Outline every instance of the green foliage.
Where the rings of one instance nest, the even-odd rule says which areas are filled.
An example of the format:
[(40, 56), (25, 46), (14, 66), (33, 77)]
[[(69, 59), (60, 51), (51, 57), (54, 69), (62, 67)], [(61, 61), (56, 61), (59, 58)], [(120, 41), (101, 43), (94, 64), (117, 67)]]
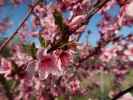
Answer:
[(34, 58), (36, 58), (37, 47), (36, 49), (35, 44), (36, 43), (31, 43), (33, 44), (23, 44), (24, 51), (28, 54)]
[(10, 90), (12, 85), (13, 85), (14, 81), (12, 80), (6, 80), (3, 75), (0, 75), (0, 83), (4, 84), (4, 88), (8, 89), (9, 90)]
[(47, 42), (41, 35), (40, 33), (39, 35), (39, 39), (41, 46), (42, 47), (46, 48), (48, 46)]
[(55, 99), (60, 100), (64, 100), (64, 96), (59, 96)]
[(18, 36), (15, 36), (12, 41), (14, 44), (15, 42), (15, 44), (20, 42), (20, 40)]
[(73, 95), (72, 100), (88, 100), (88, 97), (86, 96), (74, 96)]
[[(121, 84), (122, 84), (122, 89), (126, 89), (133, 85), (133, 70), (131, 69), (127, 75), (125, 77)], [(133, 92), (133, 91), (132, 90), (132, 92)]]
[(60, 36), (61, 35), (59, 40), (55, 42), (57, 43), (53, 44), (55, 45), (51, 47), (53, 48), (51, 48), (47, 51), (50, 52), (58, 48), (62, 47), (62, 49), (66, 49), (66, 46), (62, 46), (64, 47), (61, 46), (68, 43), (68, 41), (70, 33), (68, 26), (66, 25), (65, 24), (63, 20), (64, 20), (62, 15), (59, 11), (55, 10), (53, 14), (55, 20), (55, 24), (57, 25), (60, 30), (60, 34), (61, 32)]
[(88, 91), (88, 99), (89, 97), (94, 99), (91, 100), (98, 98), (98, 100), (109, 100), (109, 99), (108, 95), (110, 91), (113, 87), (113, 83), (114, 77), (112, 74), (101, 72), (98, 73), (93, 76), (93, 80), (92, 78), (87, 78), (86, 80), (86, 78), (82, 80), (80, 85), (81, 85), (82, 88), (86, 88)]
[(14, 81), (10, 80), (6, 80), (4, 76), (0, 74), (0, 83), (2, 84), (3, 88), (5, 91), (5, 93), (8, 99), (9, 98), (11, 100), (12, 100), (11, 86), (12, 86)]
[(69, 33), (70, 35), (69, 29), (67, 25), (65, 25), (64, 20), (62, 14), (58, 11), (56, 9), (54, 13), (53, 13), (55, 21), (55, 23), (59, 28), (62, 34), (62, 39), (65, 41), (67, 41), (68, 37)]
[(55, 20), (55, 24), (58, 25), (59, 28), (63, 31), (63, 30), (65, 26), (63, 20), (62, 14), (56, 10), (55, 10), (53, 14)]
[(0, 55), (4, 57), (11, 57), (12, 56), (11, 49), (8, 47), (6, 47), (1, 51)]
[[(88, 97), (86, 96), (70, 96), (71, 100), (88, 100)], [(64, 96), (60, 96), (55, 99), (57, 100), (65, 100), (65, 97)]]
[[(0, 53), (1, 56), (6, 57), (11, 57), (12, 56), (11, 49), (10, 48), (6, 46)], [(4, 41), (8, 38), (0, 38), (0, 46)]]

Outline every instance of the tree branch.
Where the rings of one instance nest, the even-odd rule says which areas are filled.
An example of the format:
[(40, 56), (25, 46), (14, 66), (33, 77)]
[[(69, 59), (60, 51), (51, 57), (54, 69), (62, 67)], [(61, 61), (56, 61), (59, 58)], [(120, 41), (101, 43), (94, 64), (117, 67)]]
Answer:
[(101, 41), (99, 41), (97, 46), (96, 46), (92, 52), (89, 52), (91, 53), (84, 58), (79, 60), (79, 63), (81, 63), (85, 61), (89, 58), (95, 55), (99, 55), (102, 51), (101, 48), (105, 47), (109, 42), (110, 44), (110, 42), (115, 40), (115, 41), (120, 39), (119, 35), (117, 38), (117, 36), (113, 36), (113, 37), (106, 41), (101, 39)]
[[(101, 53), (101, 48), (106, 46), (108, 43), (111, 42), (112, 40), (114, 41), (115, 40), (116, 41), (116, 40), (119, 40), (120, 37), (114, 36), (107, 41), (104, 41), (104, 40), (99, 41), (99, 43), (98, 43), (97, 47), (94, 48), (94, 50), (87, 56), (85, 58), (79, 60), (79, 63), (81, 63), (88, 59), (89, 57), (92, 57), (93, 55), (99, 55)], [(110, 0), (105, 0), (98, 5), (98, 4), (96, 4), (97, 5), (96, 8), (94, 9), (94, 11), (92, 10), (93, 11), (92, 14), (90, 13), (90, 15), (88, 15), (88, 20), (97, 12), (101, 9), (101, 7), (103, 7), (108, 1), (110, 1)], [(79, 35), (78, 40), (80, 38), (81, 35)], [(124, 2), (127, 3), (128, 1)], [(84, 25), (85, 23), (82, 23)], [(100, 8), (99, 8), (100, 7)]]
[[(75, 29), (71, 30), (70, 30), (68, 26), (66, 29), (66, 33), (68, 34), (68, 38), (71, 34), (72, 33), (73, 33), (82, 26), (82, 25), (87, 24), (91, 17), (97, 13), (106, 3), (110, 1), (111, 0), (104, 0), (101, 2), (97, 2), (94, 6), (87, 14), (87, 18), (85, 22), (83, 22), (76, 27)], [(62, 40), (64, 40), (64, 38), (62, 38), (60, 42), (59, 40), (59, 43), (58, 43), (56, 44), (50, 48), (49, 47), (48, 52), (51, 52), (57, 49), (60, 45), (61, 44), (58, 44), (63, 41)], [(65, 35), (65, 34), (64, 33), (64, 35)]]
[[(72, 31), (74, 32), (78, 29), (83, 25), (88, 23), (91, 17), (97, 13), (102, 7), (110, 1), (112, 0), (103, 0), (101, 3), (100, 1), (96, 3), (92, 9), (88, 12), (87, 17), (87, 21), (86, 21), (82, 23), (76, 28), (74, 28), (76, 29)], [(81, 32), (77, 39), (78, 42), (79, 40), (82, 35), (82, 34)]]
[(38, 0), (28, 13), (24, 19), (16, 30), (9, 38), (5, 40), (5, 42), (0, 45), (0, 53), (6, 45), (12, 40), (21, 28), (24, 24), (26, 21), (30, 16), (34, 9), (40, 2), (40, 0)]
[(133, 91), (133, 86), (132, 86), (128, 88), (127, 89), (120, 92), (112, 99), (110, 100), (117, 100), (118, 99), (127, 93)]
[(87, 21), (84, 22), (79, 25), (75, 30), (82, 26), (82, 25), (87, 24), (91, 17), (97, 13), (100, 9), (110, 1), (112, 0), (105, 0), (97, 2), (94, 6), (87, 14)]

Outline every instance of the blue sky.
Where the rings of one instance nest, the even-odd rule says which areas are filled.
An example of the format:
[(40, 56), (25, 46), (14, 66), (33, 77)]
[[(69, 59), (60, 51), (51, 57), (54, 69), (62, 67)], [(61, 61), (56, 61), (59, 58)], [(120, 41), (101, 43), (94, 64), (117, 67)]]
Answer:
[[(7, 16), (10, 17), (13, 22), (13, 25), (4, 33), (2, 34), (4, 35), (0, 35), (1, 36), (10, 36), (16, 29), (23, 19), (27, 13), (28, 9), (28, 6), (26, 5), (30, 4), (31, 0), (24, 0), (25, 2), (19, 6), (17, 7), (13, 7), (15, 6), (11, 5), (11, 3), (7, 1), (7, 3), (2, 7), (0, 7), (0, 20), (1, 20), (5, 17)], [(98, 33), (98, 30), (96, 26), (99, 21), (101, 20), (101, 16), (99, 14), (95, 14), (91, 19), (89, 23), (88, 22), (88, 26), (86, 30), (87, 31), (89, 30), (93, 33), (89, 35), (88, 36), (87, 32), (84, 32), (84, 33), (80, 39), (80, 42), (86, 42), (88, 41), (95, 46), (96, 44), (96, 40), (97, 42), (100, 37)], [(127, 35), (129, 33), (133, 33), (133, 27), (123, 27), (120, 31), (119, 33), (125, 35)], [(109, 13), (113, 14), (111, 15), (116, 15), (119, 11), (119, 6), (115, 6), (112, 10), (109, 10)]]
[[(95, 46), (97, 42), (100, 38), (100, 36), (98, 32), (98, 28), (96, 26), (98, 22), (102, 19), (101, 15), (97, 13), (98, 14), (96, 14), (93, 16), (88, 24), (87, 30), (89, 30), (93, 33), (88, 36), (87, 32), (84, 32), (84, 36), (83, 34), (80, 40), (82, 42), (90, 41), (88, 42), (94, 45), (92, 46)], [(123, 26), (119, 32), (119, 34), (122, 34), (124, 36), (128, 35), (129, 33), (133, 34), (133, 26), (131, 27), (127, 27)], [(115, 16), (119, 13), (120, 7), (117, 5), (115, 6), (111, 9), (108, 11), (112, 16)]]
[(20, 23), (23, 19), (26, 14), (28, 9), (27, 4), (23, 4), (19, 6), (15, 7), (12, 5), (10, 4), (12, 3), (8, 3), (8, 4), (3, 5), (5, 6), (0, 7), (0, 12), (1, 12), (0, 16), (0, 20), (1, 20), (5, 17), (8, 17), (12, 20), (13, 24), (5, 33), (3, 33), (4, 36), (8, 36), (12, 34), (16, 29)]

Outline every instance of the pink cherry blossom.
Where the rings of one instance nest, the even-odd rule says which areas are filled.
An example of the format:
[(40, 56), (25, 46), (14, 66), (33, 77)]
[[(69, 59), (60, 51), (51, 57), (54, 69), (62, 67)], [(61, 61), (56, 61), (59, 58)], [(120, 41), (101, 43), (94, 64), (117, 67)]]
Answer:
[(128, 48), (129, 49), (125, 50), (124, 54), (129, 57), (130, 60), (133, 60), (133, 45), (131, 43), (129, 46), (128, 44)]
[(80, 16), (75, 16), (69, 24), (70, 28), (72, 28), (72, 29), (76, 27), (77, 27), (78, 24), (85, 21), (85, 20), (87, 16), (85, 15), (78, 15)]
[(59, 75), (60, 67), (61, 69), (59, 62), (58, 64), (58, 60), (56, 56), (52, 54), (48, 54), (47, 55), (46, 50), (42, 49), (38, 51), (38, 56), (37, 54), (39, 62), (38, 63), (38, 68), (40, 77), (44, 78), (48, 78), (46, 77), (50, 74), (56, 75)]
[(110, 49), (106, 49), (108, 48), (104, 49), (102, 55), (100, 56), (100, 60), (107, 62), (109, 62), (112, 58), (112, 52), (111, 54)]
[(13, 58), (12, 56), (12, 60), (14, 60), (17, 65), (20, 66), (21, 66), (28, 63), (28, 62), (32, 60), (32, 57), (28, 55), (24, 54), (26, 53), (16, 52), (16, 54), (14, 54)]
[(129, 93), (126, 94), (119, 99), (117, 100), (133, 100), (133, 96)]
[(37, 15), (39, 17), (43, 18), (46, 13), (46, 7), (42, 4), (37, 5), (34, 9), (34, 11)]
[(6, 75), (10, 73), (12, 70), (12, 63), (8, 60), (4, 58), (0, 58), (0, 74), (6, 74)]
[(79, 46), (78, 47), (80, 51), (80, 57), (83, 58), (85, 58), (88, 54), (89, 56), (89, 51), (93, 48), (89, 45), (91, 44), (86, 43), (88, 44), (84, 44)]
[(29, 61), (26, 68), (27, 76), (31, 78), (33, 78), (33, 77), (37, 71), (37, 61), (35, 60), (31, 61)]
[(40, 20), (41, 24), (41, 26), (45, 28), (43, 32), (42, 33), (44, 34), (42, 34), (46, 40), (54, 41), (53, 40), (53, 39), (57, 31), (57, 25), (56, 27), (55, 22), (53, 16), (51, 12), (49, 12), (48, 16)]
[(31, 36), (36, 37), (39, 35), (39, 32), (31, 32), (31, 34), (30, 32)]
[[(30, 4), (26, 17), (22, 21), (16, 31), (9, 36), (7, 40), (0, 34), (0, 94), (5, 96), (10, 100), (21, 100), (19, 99), (28, 100), (34, 99), (39, 100), (49, 100), (60, 99), (60, 97), (66, 100), (75, 99), (75, 96), (81, 96), (89, 97), (89, 99), (102, 99), (102, 97), (109, 99), (115, 98), (115, 95), (121, 93), (121, 87), (130, 85), (130, 79), (132, 74), (133, 56), (132, 33), (127, 32), (128, 34), (124, 33), (125, 29), (132, 28), (133, 24), (133, 16), (132, 12), (133, 6), (133, 0), (45, 0), (31, 0), (26, 2), (26, 6)], [(9, 18), (4, 17), (0, 22), (0, 33), (5, 33), (11, 24)], [(95, 33), (99, 34), (96, 44), (95, 46), (88, 41), (84, 41), (86, 38), (92, 41), (95, 36), (91, 39), (87, 37), (80, 39), (81, 35), (88, 32), (87, 36)], [(125, 93), (122, 97), (117, 100), (133, 100), (133, 96), (129, 93)], [(6, 2), (11, 2), (18, 7), (26, 0), (10, 0)], [(96, 24), (92, 16), (97, 15), (97, 11), (98, 13), (99, 20)], [(0, 0), (0, 5), (2, 9), (5, 4), (4, 0)], [(20, 42), (17, 42), (14, 41), (16, 34)], [(118, 11), (111, 12), (115, 7)], [(54, 14), (55, 10), (61, 14)], [(109, 92), (113, 92), (111, 96), (109, 96)], [(31, 45), (31, 43), (35, 43), (36, 45)], [(11, 55), (6, 54), (8, 51)], [(132, 87), (126, 90), (132, 89)]]
[(130, 1), (132, 2), (128, 4), (126, 10), (126, 15), (132, 18), (133, 18), (133, 12), (132, 14), (133, 8), (133, 1)]
[(111, 1), (107, 3), (103, 8), (99, 10), (99, 14), (100, 13), (104, 12), (110, 9), (112, 8), (110, 7), (112, 7), (116, 4), (116, 0), (109, 0)]
[(1, 21), (0, 22), (0, 31), (1, 33), (6, 31), (12, 24), (11, 20), (9, 18), (5, 18)]
[(0, 0), (0, 6), (3, 6), (5, 1), (4, 0)]
[(81, 26), (78, 30), (77, 29), (75, 33), (81, 33), (85, 31), (86, 27), (86, 25)]
[(45, 70), (45, 71), (54, 70), (52, 69), (57, 68), (56, 63), (56, 58), (54, 56), (50, 55), (46, 55), (44, 56), (42, 57), (44, 58), (40, 58), (40, 60), (39, 67)]
[(72, 80), (69, 85), (71, 86), (69, 87), (71, 91), (71, 92), (75, 94), (75, 92), (79, 90), (80, 88), (80, 81), (78, 80)]
[(70, 56), (72, 56), (70, 52), (64, 51), (62, 51), (59, 55), (59, 60), (61, 61), (61, 65), (65, 67), (68, 67), (69, 66), (71, 61), (72, 61), (72, 57)]

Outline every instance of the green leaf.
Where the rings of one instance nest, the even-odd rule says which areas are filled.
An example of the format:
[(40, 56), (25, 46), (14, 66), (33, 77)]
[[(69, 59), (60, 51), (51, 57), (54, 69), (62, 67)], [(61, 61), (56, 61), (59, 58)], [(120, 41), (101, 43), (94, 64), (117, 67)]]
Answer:
[[(11, 57), (12, 56), (11, 49), (10, 48), (6, 46), (4, 49), (3, 47), (3, 49), (0, 53), (1, 56), (6, 57)], [(4, 44), (4, 41), (8, 38), (0, 38), (0, 46), (3, 42)]]
[(13, 83), (13, 81), (7, 80), (6, 79), (3, 75), (0, 75), (0, 83), (2, 84), (5, 91), (6, 96), (11, 100), (12, 100), (12, 95), (11, 90), (10, 90)]
[(47, 46), (47, 42), (41, 35), (40, 33), (39, 38), (39, 39), (41, 46), (42, 47), (46, 48), (48, 45)]
[(59, 11), (55, 10), (53, 14), (55, 20), (55, 24), (59, 27), (61, 32), (65, 35), (67, 35), (69, 33), (68, 29), (70, 29), (66, 26), (68, 25), (65, 25), (64, 20), (62, 15)]
[(68, 43), (69, 35), (71, 34), (68, 27), (64, 22), (63, 20), (64, 20), (62, 15), (58, 10), (57, 12), (56, 8), (53, 14), (55, 22), (55, 24), (59, 27), (61, 34), (59, 35), (61, 35), (59, 40), (55, 42), (57, 43), (53, 44), (55, 45), (53, 46), (47, 51), (50, 52), (57, 49), (58, 48), (62, 47), (62, 49), (66, 50), (67, 48), (67, 46), (63, 46), (65, 47), (61, 46)]
[(13, 80), (6, 80), (4, 76), (2, 75), (0, 75), (0, 80), (2, 84), (5, 84), (3, 85), (7, 88), (6, 89), (10, 90), (12, 85), (14, 82)]
[(54, 15), (55, 23), (55, 24), (59, 26), (59, 27), (61, 30), (64, 26), (63, 18), (61, 13), (59, 11), (55, 10), (53, 14)]
[(37, 47), (36, 49), (35, 44), (36, 43), (31, 43), (33, 44), (23, 44), (24, 51), (28, 54), (34, 58), (36, 58)]
[(130, 70), (129, 68), (129, 71), (127, 75), (125, 75), (124, 79), (121, 83), (122, 87), (122, 89), (126, 89), (132, 86), (133, 84), (133, 70), (132, 69)]
[(12, 41), (14, 43), (19, 43), (20, 41), (19, 37), (17, 36), (15, 36)]
[(8, 47), (6, 47), (1, 51), (0, 55), (2, 55), (4, 57), (11, 57), (12, 56), (11, 51), (12, 50)]

